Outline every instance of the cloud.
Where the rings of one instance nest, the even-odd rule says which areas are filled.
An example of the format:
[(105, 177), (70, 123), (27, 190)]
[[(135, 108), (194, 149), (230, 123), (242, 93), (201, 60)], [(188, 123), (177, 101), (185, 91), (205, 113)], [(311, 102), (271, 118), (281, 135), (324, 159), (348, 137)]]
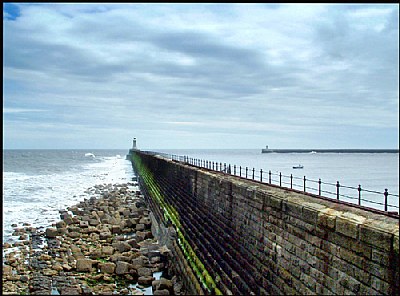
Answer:
[[(181, 132), (236, 135), (241, 138), (244, 133), (258, 135), (251, 145), (258, 146), (262, 134), (268, 135), (277, 131), (296, 131), (294, 136), (300, 140), (309, 135), (345, 126), (365, 129), (398, 128), (398, 26), (398, 5), (347, 5), (175, 4), (81, 4), (16, 4), (20, 13), (15, 19), (3, 18), (4, 31), (3, 44), (4, 58), (3, 71), (5, 79), (4, 98), (5, 132), (19, 120), (29, 120), (36, 123), (43, 131), (47, 123), (61, 126), (82, 125), (94, 131), (96, 127), (123, 130), (135, 129), (134, 133), (144, 134), (151, 131), (168, 138), (168, 131), (176, 131), (175, 136), (182, 136)], [(396, 145), (397, 134), (392, 136), (391, 145)], [(43, 112), (27, 110), (48, 110)], [(78, 134), (84, 130), (74, 130)]]
[(46, 110), (38, 109), (32, 109), (16, 108), (3, 108), (3, 113), (20, 113), (37, 112), (46, 112)]

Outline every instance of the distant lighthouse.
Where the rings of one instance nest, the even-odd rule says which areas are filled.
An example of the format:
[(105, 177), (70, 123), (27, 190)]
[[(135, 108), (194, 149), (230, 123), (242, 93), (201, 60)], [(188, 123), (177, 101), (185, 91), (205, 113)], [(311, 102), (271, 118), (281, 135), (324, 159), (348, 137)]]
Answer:
[(137, 149), (136, 142), (136, 138), (134, 138), (133, 141), (132, 149)]

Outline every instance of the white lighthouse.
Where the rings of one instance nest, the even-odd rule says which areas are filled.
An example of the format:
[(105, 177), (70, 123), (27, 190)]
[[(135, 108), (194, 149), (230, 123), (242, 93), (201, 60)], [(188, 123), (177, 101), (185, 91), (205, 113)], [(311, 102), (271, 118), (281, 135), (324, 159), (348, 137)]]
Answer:
[(136, 138), (134, 138), (133, 141), (132, 149), (137, 149), (136, 142)]

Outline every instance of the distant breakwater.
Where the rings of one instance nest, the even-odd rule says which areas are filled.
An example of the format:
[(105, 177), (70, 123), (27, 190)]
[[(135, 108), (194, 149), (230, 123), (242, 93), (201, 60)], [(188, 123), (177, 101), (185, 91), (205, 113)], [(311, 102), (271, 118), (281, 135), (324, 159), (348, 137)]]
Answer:
[(399, 149), (262, 149), (262, 153), (399, 153)]

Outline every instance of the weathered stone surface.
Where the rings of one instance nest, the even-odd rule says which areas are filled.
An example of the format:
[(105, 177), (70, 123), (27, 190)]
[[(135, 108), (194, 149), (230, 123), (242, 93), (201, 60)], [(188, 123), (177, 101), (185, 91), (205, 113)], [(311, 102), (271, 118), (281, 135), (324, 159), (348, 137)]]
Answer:
[(3, 265), (3, 275), (10, 275), (12, 274), (12, 270), (13, 270), (11, 266), (7, 265)]
[(114, 272), (116, 268), (116, 264), (111, 262), (107, 263), (101, 263), (100, 262), (99, 267), (101, 271), (101, 272), (110, 274), (114, 273)]
[(136, 231), (141, 231), (145, 230), (145, 225), (140, 223), (136, 225)]
[(138, 279), (138, 284), (145, 286), (149, 286), (153, 283), (152, 282), (155, 278), (151, 276), (140, 276)]
[(116, 264), (115, 274), (116, 273), (118, 275), (126, 274), (129, 273), (129, 269), (130, 265), (128, 262), (120, 261), (119, 260)]
[(81, 236), (82, 235), (78, 232), (70, 232), (69, 231), (68, 236), (72, 238), (77, 238)]
[(58, 234), (58, 230), (55, 228), (47, 228), (46, 231), (46, 237), (51, 238), (55, 238)]
[(57, 229), (61, 228), (65, 228), (67, 225), (65, 221), (60, 221), (56, 223), (56, 227)]
[(78, 259), (76, 262), (76, 268), (79, 273), (79, 271), (84, 272), (90, 272), (92, 268), (92, 263), (93, 263), (91, 259)]
[(139, 277), (144, 276), (144, 277), (148, 276), (152, 276), (153, 273), (152, 272), (150, 268), (142, 267), (140, 268), (138, 268), (137, 271)]
[(101, 251), (103, 255), (108, 256), (113, 255), (114, 251), (114, 247), (110, 246), (103, 246), (101, 250)]
[(172, 281), (164, 278), (160, 278), (159, 280), (156, 280), (152, 282), (152, 285), (153, 291), (159, 290), (163, 290), (165, 289), (168, 291), (173, 291), (173, 286)]
[(120, 241), (120, 242), (113, 243), (113, 245), (112, 246), (117, 250), (122, 253), (123, 252), (125, 252), (131, 250), (131, 245), (128, 243), (124, 241)]
[(160, 289), (162, 290), (155, 290), (153, 293), (153, 295), (171, 295), (169, 291), (165, 289)]

